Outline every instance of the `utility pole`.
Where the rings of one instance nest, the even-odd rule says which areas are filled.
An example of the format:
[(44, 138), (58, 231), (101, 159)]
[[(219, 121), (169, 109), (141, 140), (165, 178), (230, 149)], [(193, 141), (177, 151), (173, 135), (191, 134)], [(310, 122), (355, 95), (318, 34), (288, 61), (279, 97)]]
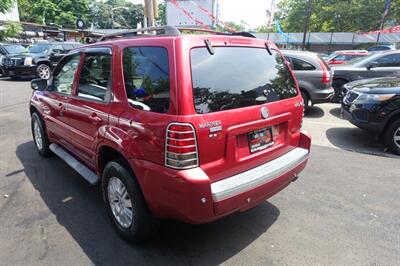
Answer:
[(312, 0), (308, 0), (307, 3), (307, 11), (306, 18), (304, 22), (303, 43), (302, 41), (302, 50), (305, 50), (306, 46), (306, 37), (309, 26), (309, 23), (312, 11)]
[(145, 21), (144, 26), (151, 27), (155, 26), (155, 17), (159, 14), (155, 14), (158, 13), (158, 8), (157, 4), (158, 4), (156, 0), (145, 0), (145, 8), (144, 6), (145, 12)]

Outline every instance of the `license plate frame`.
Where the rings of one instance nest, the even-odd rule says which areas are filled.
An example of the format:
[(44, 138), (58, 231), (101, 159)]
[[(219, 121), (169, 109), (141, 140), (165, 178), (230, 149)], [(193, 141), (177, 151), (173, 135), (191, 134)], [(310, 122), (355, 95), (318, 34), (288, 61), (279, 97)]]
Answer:
[(266, 149), (274, 144), (272, 131), (272, 127), (265, 127), (267, 128), (258, 129), (247, 133), (248, 140), (250, 153), (253, 153), (261, 151)]

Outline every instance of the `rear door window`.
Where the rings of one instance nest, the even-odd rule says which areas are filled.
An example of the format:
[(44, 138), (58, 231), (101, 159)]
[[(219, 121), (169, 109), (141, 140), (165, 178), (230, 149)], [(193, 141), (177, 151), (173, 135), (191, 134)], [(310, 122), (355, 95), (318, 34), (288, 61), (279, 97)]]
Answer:
[(304, 71), (314, 70), (316, 69), (312, 64), (300, 59), (294, 58), (293, 57), (291, 58), (293, 70), (297, 70)]
[(271, 49), (272, 55), (264, 48), (226, 47), (214, 47), (215, 54), (211, 55), (205, 47), (192, 49), (191, 54), (192, 79), (195, 108), (198, 113), (209, 113), (278, 101), (289, 98), (294, 97), (298, 94), (294, 80), (292, 75), (283, 59), (277, 51)]
[(169, 109), (170, 98), (169, 77), (168, 56), (167, 49), (160, 47), (131, 47), (124, 49), (123, 58), (123, 62), (125, 86), (129, 104), (134, 108), (142, 110), (160, 113), (167, 113)]

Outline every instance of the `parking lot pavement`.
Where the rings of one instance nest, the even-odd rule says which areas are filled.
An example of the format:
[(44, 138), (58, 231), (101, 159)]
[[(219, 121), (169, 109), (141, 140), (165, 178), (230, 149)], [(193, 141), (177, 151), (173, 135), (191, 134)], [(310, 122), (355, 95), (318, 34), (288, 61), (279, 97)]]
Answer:
[(121, 265), (210, 265), (223, 264), (246, 265), (400, 265), (400, 160), (394, 156), (384, 153), (384, 147), (348, 123), (336, 117), (338, 112), (336, 105), (322, 105), (314, 109), (304, 121), (304, 127), (314, 136), (310, 163), (299, 179), (285, 190), (259, 206), (247, 212), (235, 214), (219, 221), (205, 225), (190, 225), (169, 221), (163, 223), (160, 234), (154, 239), (139, 246), (129, 245), (118, 236), (108, 221), (98, 186), (90, 187), (70, 168), (58, 158), (43, 159), (37, 153), (31, 139), (28, 106), (30, 91), (28, 82), (0, 81), (0, 265)]

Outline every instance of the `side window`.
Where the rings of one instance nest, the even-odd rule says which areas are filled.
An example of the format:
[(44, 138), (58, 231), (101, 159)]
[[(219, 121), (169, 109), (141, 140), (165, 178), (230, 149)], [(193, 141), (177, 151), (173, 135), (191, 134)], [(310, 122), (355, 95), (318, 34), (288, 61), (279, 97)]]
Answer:
[(133, 47), (124, 49), (123, 60), (125, 87), (128, 99), (128, 101), (132, 107), (142, 110), (163, 113), (168, 112), (170, 99), (168, 55), (166, 48), (157, 47)]
[(52, 90), (58, 92), (65, 94), (69, 94), (70, 95), (72, 91), (73, 80), (79, 64), (80, 55), (78, 54), (70, 57), (67, 61), (55, 75), (53, 78), (53, 83)]
[(111, 82), (111, 62), (112, 56), (108, 54), (87, 54), (85, 56), (79, 80), (78, 92), (78, 96), (81, 97), (93, 100), (106, 101), (107, 89)]
[(66, 53), (67, 53), (71, 50), (74, 49), (73, 45), (71, 44), (65, 44), (63, 45)]
[(291, 58), (292, 60), (291, 59), (293, 66), (293, 70), (315, 70), (316, 68), (311, 64), (305, 61), (295, 58)]
[(62, 45), (55, 45), (54, 47), (53, 45), (52, 52), (52, 53), (57, 54), (62, 54), (64, 53), (64, 49)]
[(380, 58), (376, 60), (377, 64), (377, 67), (400, 67), (400, 54), (390, 54), (392, 55), (387, 55)]

